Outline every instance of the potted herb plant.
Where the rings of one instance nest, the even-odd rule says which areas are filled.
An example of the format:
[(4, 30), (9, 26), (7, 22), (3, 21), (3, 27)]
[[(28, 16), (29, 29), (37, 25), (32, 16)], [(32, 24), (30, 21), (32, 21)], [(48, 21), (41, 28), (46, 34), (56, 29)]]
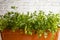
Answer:
[(43, 11), (39, 11), (39, 12), (38, 14), (35, 10), (35, 12), (31, 14), (28, 12), (26, 13), (28, 14), (21, 13), (23, 14), (16, 12), (8, 12), (5, 14), (0, 16), (0, 28), (2, 36), (2, 40), (57, 40), (58, 39), (59, 27), (58, 27), (60, 20), (60, 15), (59, 14), (55, 14), (49, 13), (47, 16)]

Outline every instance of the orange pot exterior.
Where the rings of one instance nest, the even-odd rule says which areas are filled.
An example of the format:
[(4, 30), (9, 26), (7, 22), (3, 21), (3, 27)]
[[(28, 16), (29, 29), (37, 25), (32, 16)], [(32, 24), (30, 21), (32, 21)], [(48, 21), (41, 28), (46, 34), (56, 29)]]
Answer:
[(18, 30), (14, 32), (13, 32), (10, 30), (4, 30), (2, 33), (2, 40), (32, 40), (32, 36), (30, 35), (23, 34), (25, 33), (23, 32)]
[[(31, 35), (24, 34), (24, 32), (18, 30), (14, 32), (13, 32), (10, 30), (4, 30), (2, 33), (2, 40), (51, 40), (52, 35), (49, 31), (47, 39), (46, 37), (45, 39), (43, 34), (40, 38), (35, 34)], [(58, 40), (58, 32), (60, 31), (56, 32), (54, 36), (54, 40)]]
[[(46, 39), (43, 34), (39, 39), (37, 35), (33, 35), (33, 39), (31, 40), (51, 40), (52, 38), (52, 33), (49, 32)], [(54, 36), (54, 40), (58, 40), (58, 32), (56, 32)]]

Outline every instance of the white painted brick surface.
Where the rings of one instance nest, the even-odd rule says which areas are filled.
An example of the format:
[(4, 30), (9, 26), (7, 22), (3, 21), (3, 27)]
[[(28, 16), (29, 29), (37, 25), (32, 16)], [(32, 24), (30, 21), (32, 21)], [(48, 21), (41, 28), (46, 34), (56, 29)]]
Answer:
[(5, 11), (9, 11), (7, 10), (11, 11), (11, 8), (9, 8), (13, 5), (17, 6), (18, 7), (17, 11), (21, 12), (25, 12), (29, 11), (32, 12), (36, 10), (36, 11), (41, 10), (43, 10), (47, 12), (49, 11), (58, 12), (60, 11), (60, 0), (0, 0), (0, 14), (3, 14), (7, 12)]

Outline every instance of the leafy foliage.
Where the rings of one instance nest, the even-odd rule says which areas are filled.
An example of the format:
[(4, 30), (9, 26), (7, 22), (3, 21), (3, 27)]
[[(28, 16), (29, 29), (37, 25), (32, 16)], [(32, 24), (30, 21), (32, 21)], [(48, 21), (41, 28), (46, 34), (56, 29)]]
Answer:
[(14, 31), (18, 29), (20, 30), (21, 28), (25, 33), (26, 34), (31, 34), (32, 36), (33, 31), (36, 31), (34, 32), (40, 36), (44, 33), (47, 34), (47, 30), (48, 31), (53, 33), (57, 31), (59, 22), (60, 20), (60, 15), (58, 14), (53, 14), (51, 13), (47, 15), (42, 11), (38, 11), (40, 12), (38, 14), (35, 10), (35, 12), (31, 14), (28, 12), (26, 13), (28, 14), (21, 13), (23, 14), (16, 12), (8, 12), (5, 14), (0, 16), (0, 29), (1, 31), (7, 29), (13, 30)]

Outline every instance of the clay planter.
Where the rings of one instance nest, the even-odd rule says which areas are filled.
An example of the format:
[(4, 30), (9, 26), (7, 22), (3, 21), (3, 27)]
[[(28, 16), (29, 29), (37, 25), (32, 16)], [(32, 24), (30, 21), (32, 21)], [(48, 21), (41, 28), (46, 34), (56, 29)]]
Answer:
[[(48, 33), (48, 37), (46, 38), (45, 39), (43, 34), (39, 39), (38, 36), (36, 34), (30, 35), (24, 34), (24, 32), (22, 31), (17, 30), (14, 32), (13, 32), (10, 30), (3, 30), (5, 31), (1, 32), (2, 36), (2, 40), (50, 40), (52, 36), (52, 35), (49, 31)], [(58, 40), (58, 34), (59, 32), (60, 31), (56, 32), (54, 36), (54, 40)]]

